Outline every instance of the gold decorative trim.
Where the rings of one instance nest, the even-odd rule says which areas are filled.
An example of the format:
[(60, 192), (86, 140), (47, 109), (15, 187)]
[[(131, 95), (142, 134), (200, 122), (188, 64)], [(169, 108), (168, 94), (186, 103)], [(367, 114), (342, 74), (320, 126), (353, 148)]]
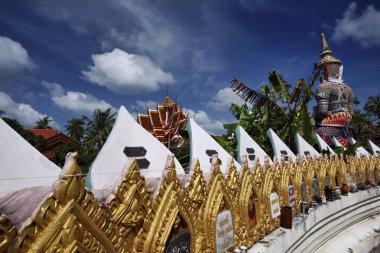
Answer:
[[(346, 170), (353, 176), (357, 170), (365, 180), (366, 169), (371, 178), (375, 177), (375, 170), (380, 168), (380, 157), (359, 158), (351, 157), (347, 159), (323, 157), (306, 160), (298, 158), (296, 164), (291, 161), (279, 163), (275, 159), (273, 168), (267, 163), (263, 166), (256, 160), (253, 167), (249, 168), (245, 157), (241, 171), (237, 171), (233, 161), (229, 163), (226, 175), (222, 175), (216, 156), (213, 157), (211, 174), (207, 184), (198, 160), (194, 162), (190, 174), (179, 180), (176, 174), (173, 157), (169, 157), (157, 195), (152, 198), (144, 178), (141, 174), (136, 161), (132, 160), (128, 162), (118, 183), (104, 202), (98, 201), (91, 191), (86, 190), (74, 154), (69, 155), (58, 181), (54, 184), (52, 192), (46, 198), (18, 233), (6, 216), (0, 216), (0, 252), (7, 252), (148, 252), (164, 252), (169, 240), (186, 229), (191, 237), (191, 252), (216, 252), (216, 217), (221, 211), (228, 210), (232, 213), (235, 247), (244, 245), (249, 247), (279, 226), (280, 218), (272, 219), (270, 211), (270, 193), (278, 192), (281, 206), (288, 206), (288, 185), (293, 184), (296, 190), (297, 212), (300, 212), (301, 196), (301, 183), (306, 182), (310, 202), (311, 200), (312, 178), (318, 177), (320, 190), (324, 189), (325, 176), (329, 174), (334, 186), (336, 174), (344, 183)], [(255, 210), (256, 222), (254, 220), (252, 210)]]

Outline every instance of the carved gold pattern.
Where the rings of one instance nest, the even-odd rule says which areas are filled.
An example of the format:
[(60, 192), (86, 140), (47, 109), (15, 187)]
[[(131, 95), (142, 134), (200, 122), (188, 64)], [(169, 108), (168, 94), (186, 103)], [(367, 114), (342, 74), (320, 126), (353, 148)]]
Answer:
[[(214, 156), (211, 175), (204, 175), (198, 161), (195, 161), (185, 183), (179, 180), (174, 167), (174, 160), (171, 159), (155, 196), (151, 194), (136, 162), (132, 160), (128, 162), (118, 182), (105, 201), (98, 201), (90, 190), (86, 189), (73, 153), (68, 159), (58, 181), (54, 184), (51, 192), (18, 232), (5, 215), (0, 216), (0, 252), (146, 252), (164, 252), (167, 244), (171, 238), (185, 229), (189, 230), (191, 241), (191, 252), (216, 252), (216, 216), (226, 209), (232, 213), (235, 246), (245, 245), (249, 247), (279, 226), (279, 218), (272, 219), (270, 211), (270, 193), (277, 192), (282, 207), (288, 205), (288, 185), (293, 184), (296, 190), (298, 211), (301, 203), (301, 183), (306, 182), (310, 202), (313, 177), (318, 177), (320, 189), (324, 188), (325, 175), (330, 175), (331, 184), (335, 185), (334, 175), (339, 175), (340, 182), (345, 182), (345, 172), (349, 172), (352, 178), (357, 170), (365, 180), (365, 170), (369, 170), (370, 175), (373, 179), (375, 170), (380, 168), (380, 157), (350, 157), (346, 159), (335, 157), (323, 157), (305, 160), (298, 158), (296, 162), (279, 163), (275, 159), (273, 167), (267, 163), (263, 166), (256, 160), (253, 167), (249, 168), (247, 160), (243, 162), (241, 171), (237, 171), (233, 162), (229, 162), (227, 173), (223, 175)], [(254, 203), (256, 223), (251, 226), (248, 205)]]

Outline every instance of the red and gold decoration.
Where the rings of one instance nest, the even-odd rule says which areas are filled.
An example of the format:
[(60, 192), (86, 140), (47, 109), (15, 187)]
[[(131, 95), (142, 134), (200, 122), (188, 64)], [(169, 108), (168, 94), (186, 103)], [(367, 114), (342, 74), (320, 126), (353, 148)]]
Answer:
[(147, 114), (137, 114), (138, 123), (154, 136), (161, 142), (166, 146), (170, 148), (175, 148), (181, 146), (183, 143), (183, 139), (178, 133), (179, 129), (185, 129), (186, 125), (187, 115), (183, 113), (180, 107), (176, 102), (172, 102), (169, 96), (166, 97), (162, 105), (157, 105), (155, 109), (147, 109)]

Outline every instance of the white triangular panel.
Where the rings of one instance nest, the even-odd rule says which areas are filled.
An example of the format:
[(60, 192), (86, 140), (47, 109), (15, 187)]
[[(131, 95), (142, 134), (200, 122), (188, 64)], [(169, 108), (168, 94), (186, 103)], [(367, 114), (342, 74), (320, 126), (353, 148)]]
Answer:
[(345, 151), (347, 149), (334, 137), (332, 137), (332, 141), (335, 147), (338, 147), (336, 148), (340, 147), (344, 148)]
[(373, 141), (368, 140), (369, 145), (371, 149), (373, 155), (377, 156), (380, 155), (380, 148), (372, 142)]
[(201, 169), (205, 172), (211, 172), (211, 167), (212, 155), (216, 153), (221, 162), (220, 169), (222, 173), (226, 173), (228, 168), (228, 163), (229, 159), (233, 159), (234, 163), (236, 168), (240, 170), (241, 166), (237, 161), (232, 158), (232, 156), (228, 153), (204, 130), (193, 120), (195, 119), (189, 119), (187, 123), (187, 129), (189, 133), (190, 139), (190, 158), (192, 162), (195, 158), (199, 160)]
[[(117, 181), (120, 177), (128, 158), (140, 160), (146, 159), (149, 163), (149, 167), (140, 169), (141, 174), (146, 177), (161, 177), (167, 160), (168, 155), (173, 154), (163, 144), (136, 122), (124, 106), (121, 106), (112, 130), (106, 142), (95, 159), (90, 168), (91, 185), (86, 185), (94, 189), (101, 189), (105, 186), (112, 184)], [(144, 149), (146, 152), (142, 155), (128, 155), (124, 153), (125, 148), (132, 149)], [(176, 170), (178, 174), (184, 174), (184, 170), (176, 158), (175, 160)]]
[(321, 153), (323, 149), (324, 150), (329, 150), (330, 154), (336, 155), (336, 153), (334, 151), (316, 132), (315, 134), (315, 138), (320, 151)]
[(280, 162), (281, 160), (281, 155), (284, 155), (286, 160), (286, 156), (291, 157), (292, 161), (294, 162), (296, 161), (296, 157), (295, 155), (290, 149), (277, 135), (271, 128), (266, 132), (268, 137), (269, 138), (273, 149), (274, 155), (274, 157), (275, 155)]
[(7, 123), (0, 119), (0, 197), (2, 197), (8, 193), (19, 190), (23, 188), (38, 186), (51, 186), (58, 178), (61, 169), (48, 159), (32, 146), (8, 125)]
[(242, 164), (244, 154), (245, 155), (247, 155), (247, 159), (248, 161), (249, 167), (253, 167), (254, 160), (257, 156), (261, 165), (264, 165), (265, 159), (265, 157), (268, 157), (269, 159), (270, 164), (272, 164), (272, 161), (262, 148), (255, 142), (241, 126), (239, 126), (235, 129), (235, 133), (237, 137), (238, 146), (237, 149), (237, 159), (240, 164)]
[[(368, 156), (370, 155), (368, 151), (366, 150), (361, 146), (357, 148), (356, 153), (356, 154), (358, 157), (363, 156)], [(356, 140), (355, 139), (351, 137), (349, 140), (349, 143), (352, 145), (356, 143)]]
[(319, 154), (306, 140), (302, 138), (302, 136), (297, 133), (295, 136), (295, 140), (298, 154), (305, 157), (309, 154), (313, 159), (314, 157), (315, 156), (319, 156)]

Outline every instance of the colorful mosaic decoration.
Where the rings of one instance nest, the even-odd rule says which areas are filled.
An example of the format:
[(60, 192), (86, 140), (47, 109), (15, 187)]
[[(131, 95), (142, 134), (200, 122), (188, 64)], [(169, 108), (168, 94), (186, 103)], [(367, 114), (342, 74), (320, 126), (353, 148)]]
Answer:
[(327, 44), (324, 34), (322, 34), (322, 50), (320, 56), (322, 58), (316, 67), (320, 78), (320, 83), (316, 91), (317, 107), (315, 117), (317, 124), (317, 132), (331, 147), (332, 143), (332, 137), (335, 137), (346, 149), (349, 145), (349, 139), (353, 136), (352, 125), (352, 116), (354, 112), (354, 99), (351, 88), (343, 82), (343, 66), (340, 60), (332, 57), (332, 53)]

